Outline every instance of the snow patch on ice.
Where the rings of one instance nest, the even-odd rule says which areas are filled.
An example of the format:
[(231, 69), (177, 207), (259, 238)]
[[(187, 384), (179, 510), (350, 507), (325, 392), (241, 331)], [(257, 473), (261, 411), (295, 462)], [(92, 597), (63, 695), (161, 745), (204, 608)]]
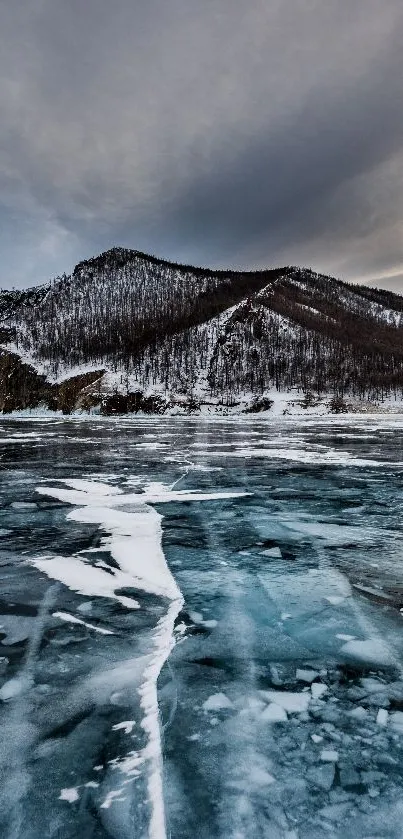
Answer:
[(71, 804), (79, 800), (79, 793), (76, 787), (70, 788), (62, 788), (59, 796), (59, 800), (65, 801)]
[(113, 731), (118, 731), (123, 730), (125, 734), (129, 734), (132, 732), (133, 728), (136, 724), (135, 721), (129, 720), (131, 721), (123, 721), (114, 725), (112, 728)]

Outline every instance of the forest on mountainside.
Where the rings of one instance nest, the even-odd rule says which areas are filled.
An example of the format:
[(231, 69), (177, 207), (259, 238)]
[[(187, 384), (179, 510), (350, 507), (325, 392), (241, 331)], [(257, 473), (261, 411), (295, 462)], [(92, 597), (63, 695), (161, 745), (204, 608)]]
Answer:
[(392, 293), (359, 286), (353, 286), (306, 269), (292, 267), (250, 272), (220, 271), (182, 266), (126, 249), (115, 249), (79, 264), (71, 275), (61, 277), (47, 285), (21, 292), (0, 293), (0, 327), (2, 344), (52, 379), (88, 365), (115, 373), (119, 392), (134, 390), (186, 396), (190, 399), (220, 399), (231, 405), (244, 393), (262, 395), (273, 388), (283, 392), (296, 388), (305, 392), (328, 393), (374, 399), (403, 392), (403, 298)]

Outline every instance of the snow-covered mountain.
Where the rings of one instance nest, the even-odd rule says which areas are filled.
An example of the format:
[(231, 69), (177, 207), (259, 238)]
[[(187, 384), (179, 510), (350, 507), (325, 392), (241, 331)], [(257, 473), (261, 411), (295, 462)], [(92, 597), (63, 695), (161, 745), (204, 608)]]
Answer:
[(250, 272), (216, 271), (179, 265), (126, 249), (116, 248), (77, 265), (71, 276), (63, 276), (48, 284), (21, 292), (0, 293), (0, 406), (4, 411), (42, 404), (67, 411), (100, 406), (105, 413), (138, 410), (162, 411), (180, 405), (187, 410), (196, 410), (203, 404), (259, 408), (273, 391), (301, 392), (309, 401), (323, 394), (376, 400), (390, 394), (403, 394), (403, 298), (390, 292), (350, 285), (306, 269), (292, 267)]

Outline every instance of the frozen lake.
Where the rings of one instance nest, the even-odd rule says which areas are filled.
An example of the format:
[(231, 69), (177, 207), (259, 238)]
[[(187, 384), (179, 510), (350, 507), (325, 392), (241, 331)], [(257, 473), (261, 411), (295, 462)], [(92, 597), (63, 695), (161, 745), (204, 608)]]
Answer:
[(291, 420), (149, 418), (0, 420), (1, 496), (0, 539), (0, 836), (4, 839), (321, 839), (401, 839), (403, 818), (402, 759), (403, 733), (403, 418), (380, 416)]

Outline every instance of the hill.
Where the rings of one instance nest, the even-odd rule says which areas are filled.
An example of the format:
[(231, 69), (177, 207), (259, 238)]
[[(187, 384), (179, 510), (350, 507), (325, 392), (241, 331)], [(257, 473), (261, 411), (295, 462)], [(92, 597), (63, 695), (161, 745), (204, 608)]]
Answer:
[(0, 293), (0, 408), (5, 411), (41, 404), (68, 412), (78, 407), (93, 408), (100, 404), (105, 413), (144, 409), (158, 412), (178, 403), (194, 411), (199, 404), (255, 406), (274, 391), (300, 392), (308, 401), (326, 395), (340, 399), (380, 400), (389, 395), (402, 396), (403, 387), (403, 298), (390, 292), (350, 285), (307, 269), (288, 267), (252, 272), (218, 271), (175, 264), (136, 251), (116, 248), (77, 265), (72, 274), (32, 289)]

